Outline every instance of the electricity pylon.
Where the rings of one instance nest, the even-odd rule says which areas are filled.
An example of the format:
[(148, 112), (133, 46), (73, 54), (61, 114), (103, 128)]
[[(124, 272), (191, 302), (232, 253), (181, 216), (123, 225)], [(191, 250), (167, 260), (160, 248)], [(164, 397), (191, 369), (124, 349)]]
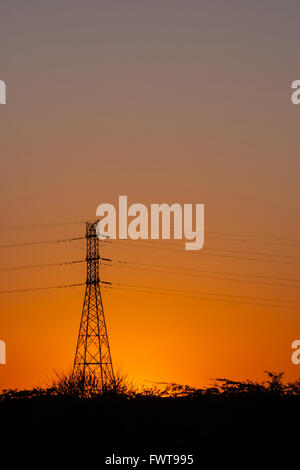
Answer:
[(96, 383), (98, 389), (102, 390), (115, 383), (115, 379), (112, 362), (107, 331), (100, 288), (99, 265), (99, 239), (96, 233), (96, 228), (97, 222), (86, 222), (86, 232), (87, 254), (86, 259), (87, 267), (86, 288), (79, 332), (74, 363), (73, 370), (73, 377), (80, 377), (81, 383), (83, 390), (88, 387), (92, 376)]

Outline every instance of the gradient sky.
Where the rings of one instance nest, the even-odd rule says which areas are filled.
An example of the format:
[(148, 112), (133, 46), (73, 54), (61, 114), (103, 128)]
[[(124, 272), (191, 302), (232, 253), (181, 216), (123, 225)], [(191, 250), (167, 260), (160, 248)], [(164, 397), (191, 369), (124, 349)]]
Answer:
[[(119, 195), (128, 195), (129, 203), (206, 203), (206, 248), (272, 253), (294, 258), (263, 258), (282, 262), (253, 261), (263, 256), (240, 254), (244, 259), (197, 254), (150, 249), (137, 247), (131, 242), (104, 245), (103, 254), (116, 259), (205, 270), (300, 279), (299, 172), (299, 136), (300, 108), (291, 104), (291, 82), (300, 78), (298, 45), (300, 5), (298, 1), (215, 1), (143, 0), (22, 2), (12, 0), (0, 6), (0, 79), (7, 83), (7, 105), (0, 107), (1, 202), (0, 244), (84, 235), (84, 225), (60, 226), (55, 228), (6, 230), (9, 226), (83, 220), (94, 216), (98, 205), (105, 202), (116, 203)], [(214, 377), (263, 379), (265, 370), (285, 371), (289, 379), (299, 377), (300, 370), (290, 362), (291, 342), (300, 337), (300, 310), (138, 293), (111, 289), (103, 294), (114, 365), (136, 380), (169, 381), (201, 385)], [(0, 388), (32, 386), (50, 381), (54, 370), (65, 370), (72, 365), (83, 299), (83, 288), (0, 296), (0, 338), (7, 343), (7, 366), (0, 366)], [(298, 282), (291, 288), (113, 267), (103, 270), (103, 280), (187, 290), (300, 301)], [(84, 282), (84, 265), (5, 272), (0, 272), (0, 290)], [(71, 244), (1, 249), (1, 267), (85, 258), (84, 241)], [(242, 235), (240, 241), (219, 234)]]

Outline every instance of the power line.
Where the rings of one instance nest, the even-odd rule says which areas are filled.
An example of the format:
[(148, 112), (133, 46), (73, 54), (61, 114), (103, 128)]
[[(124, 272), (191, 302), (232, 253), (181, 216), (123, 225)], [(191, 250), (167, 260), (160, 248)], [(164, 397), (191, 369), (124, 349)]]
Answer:
[[(220, 277), (205, 276), (205, 273), (210, 274), (222, 274), (228, 276), (238, 276), (272, 280), (290, 282), (300, 282), (300, 279), (275, 277), (251, 274), (220, 271), (213, 271), (201, 270), (193, 268), (184, 268), (179, 266), (169, 265), (164, 265), (145, 263), (131, 262), (124, 260), (113, 259), (105, 257), (99, 257), (99, 260), (104, 262), (113, 263), (108, 266), (125, 267), (132, 269), (143, 269), (149, 268), (148, 271), (162, 272), (161, 269), (167, 269), (171, 271), (169, 273), (199, 277), (208, 277), (239, 282), (247, 282), (274, 286), (291, 287), (299, 288), (300, 286), (285, 284), (271, 283), (259, 282), (251, 280), (244, 280)], [(10, 267), (6, 267), (0, 268), (0, 272), (31, 269), (48, 267), (69, 265), (81, 263), (85, 263), (87, 260), (72, 260), (66, 261), (52, 263), (48, 263), (29, 265), (21, 265)]]
[(219, 251), (233, 253), (248, 254), (258, 256), (263, 256), (276, 257), (283, 258), (296, 259), (300, 259), (300, 256), (290, 255), (284, 255), (273, 253), (256, 252), (240, 250), (236, 250), (216, 248), (207, 248), (208, 250), (215, 251)]
[(270, 276), (260, 275), (254, 274), (240, 273), (221, 271), (214, 271), (200, 270), (196, 268), (187, 268), (179, 267), (172, 265), (164, 265), (144, 263), (133, 262), (129, 262), (126, 260), (121, 260), (111, 259), (111, 261), (123, 264), (132, 264), (136, 265), (163, 268), (168, 268), (172, 269), (188, 271), (188, 272), (192, 271), (198, 273), (206, 273), (217, 274), (232, 275), (245, 277), (249, 277), (263, 279), (268, 279), (282, 281), (300, 282), (300, 279), (290, 278), (285, 278)]
[[(109, 262), (113, 262), (112, 267), (116, 262), (118, 266), (121, 265), (130, 265), (153, 268), (153, 269), (157, 268), (168, 269), (176, 271), (186, 271), (190, 275), (194, 275), (193, 273), (201, 274), (205, 273), (212, 274), (218, 274), (238, 276), (279, 281), (292, 282), (300, 282), (300, 279), (292, 278), (279, 277), (242, 273), (238, 273), (230, 271), (221, 271), (201, 270), (194, 268), (186, 268), (178, 266), (170, 265), (164, 265), (149, 263), (130, 262), (126, 260), (121, 260), (104, 257), (99, 257), (99, 261)], [(83, 263), (87, 260), (71, 260), (69, 261), (64, 261), (60, 262), (39, 264), (29, 265), (21, 265), (10, 267), (6, 267), (0, 268), (1, 272), (16, 270), (29, 269), (47, 267), (65, 265), (80, 263)], [(180, 272), (175, 274), (181, 274)], [(228, 278), (224, 278), (225, 281)]]
[[(41, 245), (45, 244), (60, 243), (70, 242), (85, 239), (85, 237), (75, 237), (71, 238), (60, 239), (48, 240), (41, 240), (29, 242), (22, 242), (9, 244), (1, 245), (0, 246), (1, 249), (9, 248), (27, 246)], [(106, 243), (110, 241), (101, 239), (102, 243), (104, 240)]]
[(84, 285), (84, 283), (75, 283), (77, 284), (60, 285), (54, 286), (38, 287), (34, 288), (16, 289), (12, 290), (0, 291), (0, 294), (4, 294), (17, 293), (33, 291), (48, 290), (52, 289), (69, 288), (73, 287), (80, 286)]
[[(300, 279), (288, 278), (283, 278), (268, 276), (251, 275), (243, 273), (239, 273), (219, 271), (209, 271), (190, 268), (184, 268), (176, 266), (151, 264), (147, 263), (130, 262), (123, 260), (114, 260), (110, 258), (100, 257), (99, 260), (105, 263), (110, 263), (102, 266), (120, 267), (123, 268), (144, 270), (154, 272), (158, 272), (168, 274), (172, 274), (196, 277), (202, 277), (210, 279), (216, 279), (234, 282), (240, 282), (278, 287), (296, 288), (300, 288), (300, 285), (288, 284), (284, 284), (251, 280), (252, 279), (235, 279), (228, 277), (217, 276), (220, 274), (232, 276), (252, 277), (253, 278), (276, 280), (288, 282), (300, 282)], [(21, 265), (17, 266), (0, 268), (0, 272), (5, 272), (49, 267), (58, 266), (64, 266), (77, 264), (86, 262), (86, 260), (73, 260), (69, 261), (65, 261), (52, 263), (48, 263), (29, 265)], [(163, 269), (169, 271), (160, 271)]]
[[(300, 301), (284, 299), (247, 296), (241, 296), (230, 294), (213, 293), (197, 291), (175, 290), (164, 288), (159, 288), (148, 286), (131, 285), (119, 283), (114, 284), (100, 280), (101, 284), (120, 287), (149, 290), (156, 292), (167, 293), (171, 295), (195, 296), (198, 298), (208, 298), (202, 296), (224, 297), (235, 299), (245, 299), (255, 301), (280, 302), (283, 303), (300, 303)], [(0, 294), (4, 294), (13, 293), (34, 291), (81, 286), (85, 283), (77, 283), (73, 284), (55, 286), (51, 286), (30, 288), (0, 291)], [(58, 263), (52, 263), (37, 265), (30, 265), (15, 267), (10, 269), (27, 269), (35, 267), (41, 267), (57, 265), (72, 264), (85, 262), (82, 260), (73, 260), (71, 261), (66, 261)], [(145, 263), (133, 263), (131, 264), (141, 265), (141, 267), (145, 267), (152, 266)], [(121, 265), (126, 265), (128, 262), (118, 260), (117, 263)], [(110, 262), (111, 258), (105, 258), (99, 257), (106, 262)], [(157, 265), (161, 268), (172, 268), (169, 266)], [(276, 305), (276, 307), (288, 307), (285, 305)], [(253, 302), (257, 305), (259, 303)], [(269, 307), (269, 304), (265, 305)]]
[(133, 291), (141, 293), (163, 295), (195, 299), (196, 300), (215, 301), (233, 303), (252, 305), (261, 306), (271, 308), (299, 309), (299, 307), (297, 306), (280, 305), (274, 304), (268, 304), (257, 302), (241, 301), (235, 300), (219, 299), (215, 299), (207, 297), (203, 297), (195, 295), (188, 295), (175, 293), (178, 291), (176, 291), (173, 293), (163, 291), (158, 289), (154, 292), (152, 287), (150, 291), (149, 289), (140, 287), (139, 289), (124, 285), (114, 286), (110, 288), (115, 289), (127, 290), (131, 292)]
[[(276, 260), (244, 257), (245, 256), (241, 257), (233, 255), (218, 255), (214, 253), (207, 253), (207, 251), (215, 251), (227, 253), (234, 253), (250, 255), (261, 256), (290, 259), (300, 259), (300, 256), (290, 255), (284, 255), (273, 253), (256, 252), (250, 251), (240, 250), (236, 250), (217, 248), (207, 248), (203, 251), (199, 252), (191, 252), (195, 254), (200, 254), (210, 256), (221, 256), (224, 258), (231, 258), (249, 261), (254, 261), (281, 264), (297, 265), (296, 266), (300, 265), (300, 263), (297, 263), (285, 261), (280, 261)], [(61, 243), (70, 242), (84, 239), (86, 237), (74, 237), (72, 238), (61, 239), (51, 240), (41, 240), (37, 241), (16, 243), (1, 245), (0, 246), (1, 249), (7, 248), (27, 246), (43, 245), (44, 244)], [(155, 245), (148, 242), (147, 245), (143, 244), (144, 248), (161, 249), (168, 251), (181, 252), (181, 250), (174, 248), (169, 248)], [(137, 244), (143, 242), (140, 240), (125, 240), (127, 241), (135, 243), (135, 246), (142, 246)], [(169, 243), (165, 241), (159, 240), (159, 243), (168, 244), (173, 244), (174, 242)], [(120, 239), (113, 242), (118, 243), (125, 241)]]
[[(0, 294), (21, 293), (23, 292), (36, 291), (47, 290), (54, 289), (69, 288), (86, 285), (86, 283), (78, 283), (74, 284), (60, 285), (53, 286), (39, 287), (31, 288), (19, 289), (0, 291)], [(98, 281), (102, 284), (107, 285), (111, 285), (111, 283), (110, 282), (102, 281)]]
[[(44, 240), (29, 242), (16, 243), (12, 244), (0, 245), (0, 249), (28, 246), (42, 245), (44, 244), (61, 243), (70, 242), (83, 239), (86, 237), (73, 237), (73, 238), (50, 240)], [(187, 252), (199, 255), (213, 256), (225, 258), (231, 258), (243, 260), (255, 261), (262, 262), (300, 266), (300, 263), (295, 263), (291, 262), (274, 260), (254, 258), (242, 257), (230, 255), (220, 255), (211, 253), (203, 252), (191, 252)], [(147, 244), (139, 245), (140, 240), (126, 240), (135, 243), (131, 246), (136, 246), (140, 248), (144, 248), (157, 249), (174, 252), (184, 253), (180, 250), (175, 248), (170, 248), (159, 246), (152, 245), (148, 243)], [(212, 248), (206, 250), (217, 251), (244, 253), (253, 254), (250, 252), (244, 252), (240, 250), (229, 250)], [(254, 253), (255, 255), (259, 255), (289, 258), (300, 258), (300, 257), (287, 256), (283, 255), (272, 254)], [(125, 240), (114, 240), (113, 244), (117, 243), (121, 243)], [(110, 243), (110, 240), (105, 240), (104, 239), (105, 243)]]
[[(67, 261), (51, 263), (47, 263), (30, 265), (21, 265), (17, 266), (0, 268), (0, 272), (5, 272), (9, 271), (22, 270), (40, 268), (58, 266), (71, 265), (73, 264), (84, 263), (87, 261), (85, 260), (70, 260), (72, 261)], [(98, 259), (106, 262), (110, 262), (112, 260), (109, 258), (99, 257)]]
[(295, 241), (288, 243), (281, 243), (280, 241), (260, 240), (255, 240), (247, 238), (239, 238), (238, 236), (234, 238), (232, 238), (233, 236), (229, 237), (225, 235), (219, 234), (221, 235), (214, 235), (215, 232), (208, 232), (206, 233), (210, 235), (210, 238), (212, 238), (220, 240), (224, 240), (235, 241), (243, 243), (248, 243), (263, 244), (276, 246), (280, 246), (294, 248), (300, 248), (300, 245), (294, 243), (300, 243), (300, 241), (295, 240)]
[(257, 235), (252, 235), (246, 234), (248, 235), (242, 234), (236, 234), (225, 232), (221, 232), (211, 231), (207, 233), (214, 234), (228, 236), (245, 238), (249, 238), (253, 239), (254, 238), (263, 240), (284, 241), (291, 242), (300, 243), (300, 239), (293, 239), (282, 237), (272, 237)]
[[(211, 248), (207, 247), (206, 249), (205, 246), (201, 252), (205, 254), (205, 250), (214, 251), (219, 251), (232, 253), (247, 254), (259, 256), (264, 256), (295, 259), (300, 259), (300, 256), (290, 255), (285, 255), (274, 253), (270, 253), (250, 251), (240, 250), (221, 248)], [(150, 244), (152, 243), (151, 247), (152, 246), (156, 246), (156, 243), (159, 244), (163, 245), (174, 246), (174, 241), (157, 240), (154, 244), (152, 240), (150, 240)], [(128, 241), (132, 243), (143, 243), (143, 240), (121, 239), (116, 240), (124, 241)], [(189, 252), (197, 254), (198, 252), (200, 255), (200, 251), (193, 251), (189, 250)]]
[(59, 243), (69, 242), (77, 240), (81, 240), (85, 238), (86, 237), (75, 237), (73, 238), (60, 239), (52, 240), (42, 240), (30, 242), (25, 242), (9, 244), (1, 245), (0, 246), (2, 249), (15, 247), (30, 246), (46, 244)]
[[(282, 284), (278, 283), (274, 283), (244, 279), (236, 279), (225, 277), (220, 276), (203, 274), (204, 273), (215, 273), (208, 271), (199, 271), (199, 273), (181, 272), (179, 270), (183, 268), (172, 267), (176, 270), (165, 271), (161, 271), (161, 269), (166, 269), (168, 266), (157, 266), (157, 269), (154, 265), (146, 264), (139, 267), (140, 263), (135, 263), (119, 262), (115, 261), (117, 262), (107, 265), (113, 267), (117, 267), (143, 270), (153, 272), (157, 272), (167, 274), (173, 274), (186, 276), (193, 277), (198, 277), (212, 279), (216, 279), (234, 282), (238, 282), (249, 283), (259, 285), (266, 285), (276, 287), (296, 288), (299, 289), (300, 285)], [(299, 282), (299, 280), (295, 280), (295, 282)], [(232, 273), (234, 275), (240, 275)], [(222, 274), (227, 274), (226, 272)], [(176, 272), (177, 269), (179, 272)], [(138, 267), (135, 266), (138, 265)]]
[(80, 225), (85, 223), (85, 222), (89, 220), (81, 220), (83, 221), (63, 222), (34, 224), (14, 225), (6, 226), (2, 226), (0, 227), (0, 231), (8, 231), (33, 229), (42, 228), (46, 228), (60, 226)]
[[(223, 301), (225, 302), (264, 306), (268, 307), (285, 308), (299, 309), (299, 306), (276, 304), (268, 304), (259, 302), (255, 302), (255, 300), (259, 301), (263, 301), (287, 303), (300, 303), (299, 301), (294, 301), (283, 299), (265, 298), (245, 296), (237, 296), (229, 294), (212, 293), (196, 291), (192, 291), (169, 289), (165, 289), (148, 286), (132, 285), (133, 284), (114, 283), (103, 281), (99, 281), (104, 287), (126, 289), (132, 290), (138, 292), (155, 293), (165, 295), (194, 298), (200, 300)], [(77, 283), (73, 284), (50, 286), (30, 288), (0, 291), (0, 294), (22, 293), (26, 292), (47, 290), (67, 288), (71, 288), (85, 285), (87, 283)], [(231, 300), (216, 298), (210, 298), (213, 297), (231, 297)], [(250, 299), (254, 302), (235, 300), (233, 299)]]
[(112, 286), (121, 286), (137, 288), (144, 288), (152, 290), (160, 290), (167, 291), (173, 293), (181, 293), (189, 295), (199, 295), (223, 297), (238, 298), (251, 300), (268, 301), (275, 302), (300, 303), (300, 301), (296, 300), (281, 299), (275, 298), (257, 297), (249, 296), (245, 296), (230, 294), (211, 293), (207, 292), (195, 291), (189, 291), (177, 289), (160, 288), (148, 286), (132, 285), (128, 284), (116, 283), (112, 283)]
[[(205, 251), (184, 251), (179, 249), (153, 245), (151, 243), (143, 244), (139, 244), (140, 240), (126, 240), (127, 241), (134, 243), (133, 247), (161, 250), (173, 252), (182, 253), (180, 254), (186, 253), (205, 256), (212, 256), (216, 257), (236, 259), (248, 261), (253, 261), (270, 263), (291, 265), (300, 266), (300, 263), (296, 263), (285, 261), (266, 259), (243, 257), (232, 255), (223, 255), (212, 253), (208, 253)], [(235, 250), (211, 249), (205, 249), (208, 250), (215, 250), (228, 252), (232, 252)], [(120, 243), (122, 244), (124, 240), (118, 239), (120, 240), (114, 240), (113, 246), (116, 243)], [(275, 257), (280, 255), (273, 254), (271, 255), (268, 256), (273, 256)]]
[[(283, 246), (299, 247), (296, 245), (291, 245), (280, 242), (295, 243), (300, 243), (300, 239), (292, 239), (284, 237), (274, 237), (249, 234), (238, 234), (230, 232), (208, 231), (206, 233), (215, 236), (219, 236), (234, 241), (248, 242), (255, 243), (277, 244)], [(14, 225), (2, 226), (0, 227), (0, 231), (6, 231), (33, 229), (54, 227), (63, 226), (81, 225), (95, 219), (93, 218), (89, 219), (84, 219), (76, 221), (33, 224)]]

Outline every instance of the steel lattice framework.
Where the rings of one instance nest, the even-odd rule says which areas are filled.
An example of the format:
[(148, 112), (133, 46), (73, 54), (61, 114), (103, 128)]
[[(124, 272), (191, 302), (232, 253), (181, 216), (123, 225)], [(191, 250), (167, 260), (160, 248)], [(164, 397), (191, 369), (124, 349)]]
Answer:
[(100, 288), (99, 265), (99, 239), (96, 233), (96, 228), (97, 222), (86, 222), (86, 229), (87, 254), (86, 258), (87, 268), (86, 288), (79, 332), (74, 363), (73, 370), (73, 376), (81, 377), (84, 387), (88, 376), (93, 376), (96, 380), (98, 388), (102, 389), (115, 383), (115, 379), (112, 362), (101, 294)]

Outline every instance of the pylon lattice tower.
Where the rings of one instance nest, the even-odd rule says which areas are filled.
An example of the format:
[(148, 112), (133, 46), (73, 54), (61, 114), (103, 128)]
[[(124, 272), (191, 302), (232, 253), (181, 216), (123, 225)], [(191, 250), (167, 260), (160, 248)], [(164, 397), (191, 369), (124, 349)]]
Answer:
[(73, 369), (73, 376), (80, 377), (83, 383), (83, 389), (89, 375), (96, 379), (97, 387), (102, 390), (106, 387), (115, 383), (115, 379), (112, 362), (105, 318), (100, 287), (99, 264), (99, 239), (96, 232), (97, 222), (86, 222), (86, 232), (87, 254), (86, 258), (87, 268), (86, 287), (75, 357)]

